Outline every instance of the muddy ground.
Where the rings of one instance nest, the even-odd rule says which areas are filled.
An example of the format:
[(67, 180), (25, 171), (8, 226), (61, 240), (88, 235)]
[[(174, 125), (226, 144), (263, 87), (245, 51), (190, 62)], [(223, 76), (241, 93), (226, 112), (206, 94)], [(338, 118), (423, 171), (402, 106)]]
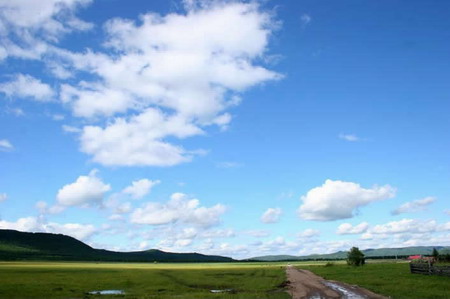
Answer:
[(298, 269), (292, 266), (287, 266), (288, 291), (293, 299), (310, 299), (333, 298), (358, 299), (387, 299), (388, 297), (381, 296), (361, 287), (349, 285), (341, 282), (326, 280), (321, 277), (316, 275), (309, 271)]

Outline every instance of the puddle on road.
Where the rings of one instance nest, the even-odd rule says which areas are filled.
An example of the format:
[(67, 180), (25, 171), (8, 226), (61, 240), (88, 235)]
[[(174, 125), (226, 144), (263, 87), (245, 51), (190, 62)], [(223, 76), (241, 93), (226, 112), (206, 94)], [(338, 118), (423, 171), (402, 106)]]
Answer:
[(218, 289), (216, 290), (210, 290), (211, 293), (231, 293), (236, 291), (233, 289)]
[(340, 285), (327, 281), (325, 281), (322, 283), (341, 294), (343, 299), (366, 299), (367, 297), (356, 293)]
[(98, 291), (94, 291), (88, 292), (88, 294), (95, 295), (123, 295), (126, 293), (122, 290), (102, 290)]

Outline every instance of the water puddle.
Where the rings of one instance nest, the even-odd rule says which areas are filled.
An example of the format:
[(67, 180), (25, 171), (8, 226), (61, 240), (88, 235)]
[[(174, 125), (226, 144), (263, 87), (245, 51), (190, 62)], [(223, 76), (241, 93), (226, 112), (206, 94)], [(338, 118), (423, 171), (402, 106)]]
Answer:
[(233, 289), (216, 289), (214, 290), (210, 290), (211, 293), (232, 293), (236, 291)]
[(98, 291), (94, 291), (88, 292), (88, 294), (95, 295), (123, 295), (126, 293), (122, 290), (102, 290)]
[(343, 295), (341, 298), (346, 299), (366, 299), (367, 297), (356, 293), (350, 290), (349, 289), (329, 281), (325, 281), (322, 283)]

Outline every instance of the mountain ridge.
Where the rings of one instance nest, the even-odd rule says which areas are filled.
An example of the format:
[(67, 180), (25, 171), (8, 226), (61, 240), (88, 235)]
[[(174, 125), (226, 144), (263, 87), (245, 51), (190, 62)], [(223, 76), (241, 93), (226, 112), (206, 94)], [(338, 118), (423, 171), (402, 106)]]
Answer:
[[(365, 255), (366, 258), (401, 258), (406, 257), (412, 255), (430, 255), (435, 247), (441, 254), (450, 253), (450, 247), (446, 246), (412, 246), (410, 247), (386, 248), (381, 248), (375, 249), (371, 248), (363, 250), (361, 250)], [(253, 257), (246, 260), (253, 261), (284, 261), (317, 260), (322, 260), (345, 259), (347, 256), (347, 251), (338, 251), (338, 252), (327, 254), (314, 254), (302, 256), (286, 255), (270, 255)]]
[(71, 261), (96, 261), (127, 262), (232, 262), (236, 260), (227, 257), (212, 255), (205, 255), (197, 253), (177, 253), (167, 252), (155, 249), (151, 249), (143, 251), (121, 252), (110, 251), (103, 249), (96, 249), (72, 237), (62, 234), (22, 232), (15, 230), (10, 230), (0, 229), (0, 260), (51, 260), (60, 261), (64, 260)]

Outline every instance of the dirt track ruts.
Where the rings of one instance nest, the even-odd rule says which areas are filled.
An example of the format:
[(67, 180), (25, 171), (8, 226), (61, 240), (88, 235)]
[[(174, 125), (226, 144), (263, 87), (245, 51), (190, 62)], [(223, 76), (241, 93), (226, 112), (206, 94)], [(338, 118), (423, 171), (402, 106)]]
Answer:
[(337, 298), (360, 299), (385, 299), (389, 298), (374, 293), (366, 289), (356, 286), (349, 285), (341, 282), (333, 281), (329, 281), (322, 278), (309, 271), (298, 269), (292, 266), (288, 266), (286, 271), (288, 282), (288, 292), (292, 297), (294, 299), (302, 299)]

